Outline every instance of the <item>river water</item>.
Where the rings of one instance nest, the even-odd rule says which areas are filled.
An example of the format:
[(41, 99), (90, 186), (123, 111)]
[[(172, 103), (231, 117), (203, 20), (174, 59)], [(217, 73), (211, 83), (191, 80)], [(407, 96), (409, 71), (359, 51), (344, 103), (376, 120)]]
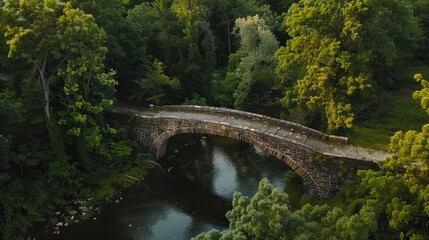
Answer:
[(97, 220), (89, 220), (63, 228), (61, 234), (48, 238), (67, 240), (126, 240), (173, 239), (177, 240), (188, 239), (203, 231), (207, 231), (214, 228), (221, 230), (227, 228), (228, 224), (225, 214), (231, 208), (232, 198), (235, 191), (239, 191), (244, 195), (253, 196), (257, 190), (259, 181), (266, 176), (274, 186), (282, 190), (284, 186), (284, 173), (290, 169), (282, 162), (272, 157), (266, 155), (252, 145), (222, 137), (195, 135), (179, 135), (169, 140), (168, 147), (171, 153), (158, 161), (163, 167), (156, 166), (144, 182), (124, 193), (122, 202), (103, 205), (101, 214), (97, 216)]

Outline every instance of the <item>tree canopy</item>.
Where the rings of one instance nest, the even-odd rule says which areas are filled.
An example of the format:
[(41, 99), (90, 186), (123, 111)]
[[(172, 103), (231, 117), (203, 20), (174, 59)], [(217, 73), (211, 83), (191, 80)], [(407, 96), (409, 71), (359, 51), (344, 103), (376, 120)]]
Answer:
[[(261, 180), (258, 191), (252, 199), (237, 193), (233, 197), (233, 209), (226, 214), (230, 223), (228, 229), (224, 231), (213, 230), (199, 235), (193, 239), (383, 239), (392, 238), (421, 240), (428, 238), (427, 224), (429, 220), (429, 131), (429, 125), (425, 125), (420, 132), (415, 131), (397, 132), (391, 139), (391, 151), (397, 154), (379, 163), (380, 170), (360, 170), (356, 179), (344, 188), (340, 194), (343, 198), (344, 202), (338, 206), (318, 205), (306, 204), (296, 211), (291, 210), (287, 194), (281, 192), (270, 185), (267, 179)], [(428, 83), (421, 74), (416, 74), (415, 79), (422, 84), (423, 89), (415, 92), (412, 96), (421, 100), (421, 104), (424, 109), (428, 109), (427, 100), (429, 96)]]
[[(396, 94), (395, 89), (414, 91), (416, 87), (404, 80), (405, 73), (428, 63), (429, 5), (427, 0), (171, 0), (5, 0), (0, 2), (0, 78), (0, 99), (0, 239), (20, 239), (34, 222), (45, 219), (53, 223), (61, 217), (54, 214), (55, 209), (68, 209), (69, 199), (86, 198), (98, 202), (112, 199), (120, 189), (144, 178), (147, 173), (147, 152), (136, 142), (128, 123), (107, 111), (118, 101), (145, 106), (151, 104), (190, 104), (219, 106), (248, 110), (309, 124), (321, 131), (351, 133), (354, 122), (365, 118), (385, 100), (379, 93)], [(272, 188), (266, 180), (261, 182), (259, 192), (252, 199), (236, 194), (229, 214), (230, 228), (224, 231), (212, 231), (200, 235), (196, 239), (276, 239), (280, 237), (301, 239), (360, 239), (389, 237), (419, 239), (426, 239), (429, 208), (428, 170), (429, 124), (419, 130), (398, 132), (392, 137), (391, 150), (397, 155), (381, 163), (379, 171), (360, 171), (354, 182), (356, 186), (348, 187), (341, 193), (343, 204), (335, 206), (289, 204), (292, 198)], [(420, 73), (414, 77), (424, 88), (412, 94), (429, 114), (429, 84)], [(390, 134), (398, 130), (388, 125)]]
[(369, 96), (373, 95), (376, 84), (383, 85), (388, 84), (390, 71), (402, 60), (409, 59), (417, 45), (419, 34), (416, 22), (412, 14), (410, 1), (351, 1), (345, 0), (339, 1), (303, 0), (292, 5), (283, 24), (291, 38), (286, 44), (277, 51), (276, 56), (279, 60), (277, 70), (281, 78), (289, 87), (289, 91), (293, 91), (296, 95), (286, 94), (286, 98), (294, 95), (300, 104), (311, 110), (320, 109), (325, 117), (328, 131), (332, 131), (340, 128), (351, 128), (357, 112), (361, 109), (362, 105), (368, 104)]

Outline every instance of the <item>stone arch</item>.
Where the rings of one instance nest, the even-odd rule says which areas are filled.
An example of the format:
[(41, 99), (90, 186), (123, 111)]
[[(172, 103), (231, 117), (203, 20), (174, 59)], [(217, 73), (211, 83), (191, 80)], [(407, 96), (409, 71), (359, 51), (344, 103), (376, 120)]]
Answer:
[(199, 127), (187, 127), (185, 128), (178, 128), (174, 130), (170, 131), (166, 131), (157, 136), (153, 141), (152, 151), (154, 156), (158, 159), (165, 155), (167, 150), (167, 144), (169, 139), (173, 136), (181, 134), (187, 134), (191, 133), (213, 135), (231, 138), (237, 140), (252, 144), (258, 147), (263, 151), (268, 154), (269, 154), (282, 161), (287, 165), (301, 177), (306, 185), (310, 188), (310, 194), (315, 195), (319, 195), (323, 192), (318, 184), (313, 177), (309, 174), (307, 170), (294, 160), (293, 160), (291, 156), (271, 147), (263, 142), (253, 140), (244, 136), (240, 135), (240, 133), (226, 128), (222, 130), (217, 129), (217, 130)]

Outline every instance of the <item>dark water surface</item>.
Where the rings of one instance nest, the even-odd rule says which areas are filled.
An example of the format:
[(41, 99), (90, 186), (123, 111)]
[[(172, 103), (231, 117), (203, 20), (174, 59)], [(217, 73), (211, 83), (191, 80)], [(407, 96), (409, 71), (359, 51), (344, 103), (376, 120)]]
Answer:
[(97, 216), (97, 220), (90, 220), (61, 229), (61, 233), (52, 239), (75, 240), (121, 240), (136, 239), (140, 240), (153, 239), (189, 239), (203, 231), (207, 231), (213, 228), (220, 229), (227, 229), (228, 223), (225, 214), (231, 207), (233, 193), (238, 190), (245, 195), (252, 196), (256, 191), (260, 180), (265, 177), (269, 178), (272, 184), (279, 189), (284, 189), (283, 180), (284, 174), (289, 168), (283, 163), (275, 158), (264, 155), (260, 150), (249, 144), (221, 137), (194, 135), (182, 135), (170, 139), (168, 146), (172, 153), (157, 161), (163, 166), (163, 170), (156, 166), (144, 182), (124, 193), (122, 202), (103, 205), (101, 214)]

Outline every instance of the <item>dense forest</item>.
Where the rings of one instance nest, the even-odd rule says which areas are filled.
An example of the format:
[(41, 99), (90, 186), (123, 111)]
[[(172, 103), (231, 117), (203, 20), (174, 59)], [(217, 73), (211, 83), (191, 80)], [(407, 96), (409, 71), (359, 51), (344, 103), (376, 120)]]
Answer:
[[(258, 192), (251, 200), (237, 193), (234, 198), (233, 209), (226, 214), (231, 226), (223, 232), (215, 230), (198, 235), (199, 239), (429, 239), (429, 96), (429, 81), (424, 80), (429, 69), (429, 0), (69, 0), (2, 0), (0, 7), (0, 239), (21, 239), (36, 222), (57, 223), (56, 209), (69, 209), (70, 200), (85, 199), (95, 203), (111, 200), (124, 188), (144, 179), (151, 165), (149, 157), (137, 142), (128, 125), (109, 114), (109, 109), (117, 102), (145, 105), (184, 104), (219, 106), (263, 113), (295, 121), (326, 132), (349, 136), (352, 143), (395, 152), (395, 156), (381, 163), (379, 170), (360, 171), (333, 201), (305, 201), (294, 193), (281, 193), (264, 180)], [(384, 111), (390, 106), (395, 116), (385, 115), (395, 123), (385, 122)], [(289, 181), (297, 181), (294, 176), (286, 176)]]

